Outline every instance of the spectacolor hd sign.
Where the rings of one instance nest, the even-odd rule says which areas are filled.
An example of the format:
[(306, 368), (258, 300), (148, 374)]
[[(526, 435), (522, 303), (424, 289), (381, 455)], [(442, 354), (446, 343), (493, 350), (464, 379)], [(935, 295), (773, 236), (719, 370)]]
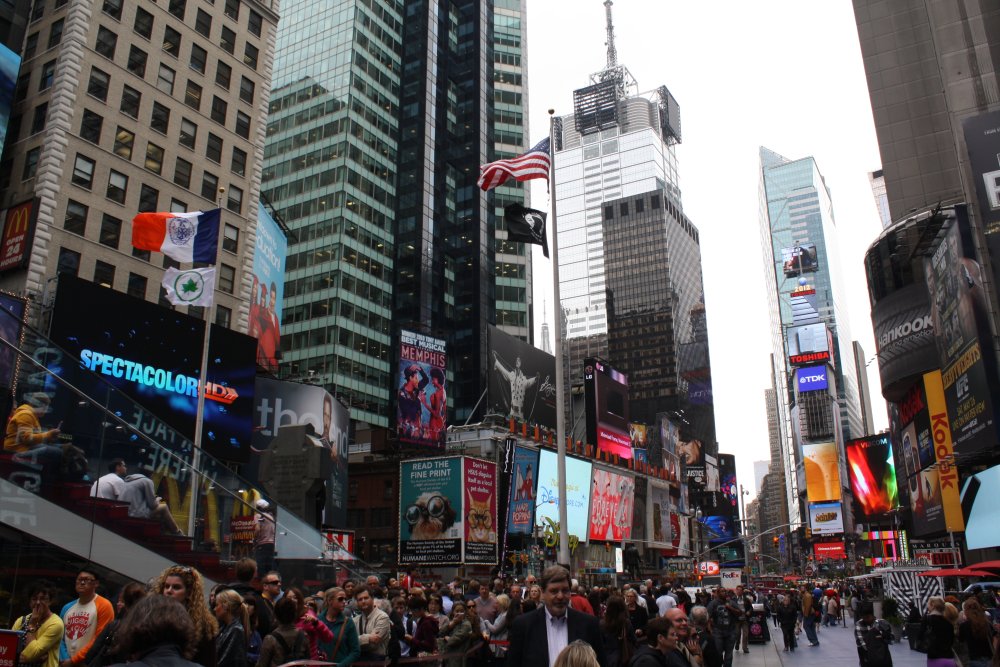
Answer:
[(826, 366), (814, 366), (796, 369), (796, 373), (798, 390), (800, 393), (804, 392), (824, 390), (828, 389), (829, 384)]

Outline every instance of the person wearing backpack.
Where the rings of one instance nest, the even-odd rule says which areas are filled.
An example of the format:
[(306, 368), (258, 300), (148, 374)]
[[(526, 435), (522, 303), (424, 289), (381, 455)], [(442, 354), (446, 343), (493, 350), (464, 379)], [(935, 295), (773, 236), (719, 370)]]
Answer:
[(294, 600), (284, 597), (274, 604), (274, 613), (278, 627), (263, 639), (257, 667), (275, 667), (296, 660), (309, 660), (311, 656), (309, 641), (305, 634), (295, 626), (297, 618), (297, 606)]
[(866, 601), (859, 605), (858, 612), (860, 616), (855, 624), (855, 636), (859, 658), (860, 667), (892, 667), (893, 663), (889, 647), (893, 639), (890, 625), (883, 619), (875, 620), (873, 605)]

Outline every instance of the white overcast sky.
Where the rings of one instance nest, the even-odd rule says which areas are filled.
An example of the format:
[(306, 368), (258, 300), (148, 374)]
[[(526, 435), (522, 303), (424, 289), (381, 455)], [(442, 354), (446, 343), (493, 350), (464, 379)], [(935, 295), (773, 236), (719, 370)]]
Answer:
[[(867, 174), (881, 166), (852, 7), (847, 0), (816, 2), (789, 0), (694, 2), (683, 0), (614, 0), (613, 12), (618, 62), (629, 69), (643, 92), (665, 84), (680, 103), (683, 143), (677, 148), (684, 210), (700, 231), (712, 364), (719, 451), (736, 455), (739, 480), (754, 495), (753, 461), (769, 458), (764, 393), (770, 382), (768, 373), (769, 333), (758, 226), (759, 146), (767, 147), (791, 159), (814, 156), (831, 192), (840, 238), (842, 273), (853, 338), (860, 341), (869, 360), (875, 352), (863, 265), (864, 253), (881, 229)], [(602, 0), (528, 0), (527, 22), (530, 125), (529, 147), (548, 132), (547, 108), (562, 116), (572, 112), (572, 90), (589, 85), (589, 75), (606, 67), (605, 11)], [(550, 325), (553, 320), (552, 265), (534, 249), (536, 328), (538, 346), (543, 298), (547, 302)], [(876, 431), (887, 427), (886, 407), (880, 395), (876, 362), (869, 365), (869, 374)], [(535, 208), (549, 207), (544, 181), (534, 181), (531, 189)]]

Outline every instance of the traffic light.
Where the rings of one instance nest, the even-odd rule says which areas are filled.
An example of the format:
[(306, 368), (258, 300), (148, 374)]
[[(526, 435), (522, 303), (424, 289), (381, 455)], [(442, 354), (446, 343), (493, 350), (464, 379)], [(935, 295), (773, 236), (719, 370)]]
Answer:
[(779, 541), (779, 538), (776, 534), (772, 539), (774, 544), (777, 545)]

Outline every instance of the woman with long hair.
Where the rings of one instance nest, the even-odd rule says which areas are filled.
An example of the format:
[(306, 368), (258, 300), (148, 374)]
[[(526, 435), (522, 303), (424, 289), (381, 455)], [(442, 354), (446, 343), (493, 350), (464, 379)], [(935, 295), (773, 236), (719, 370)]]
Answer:
[[(196, 638), (195, 623), (188, 609), (173, 596), (153, 594), (140, 600), (125, 618), (116, 636), (115, 654), (127, 656), (131, 665), (138, 661), (150, 667), (198, 667), (198, 664), (185, 659), (195, 651)], [(123, 661), (114, 667), (127, 667)], [(207, 611), (202, 597), (201, 607)]]
[(164, 570), (155, 581), (152, 588), (154, 594), (170, 597), (178, 601), (187, 610), (193, 624), (193, 643), (196, 650), (191, 660), (205, 667), (217, 667), (215, 638), (219, 630), (218, 623), (205, 603), (205, 595), (202, 577), (195, 568), (174, 565)]
[(920, 633), (920, 638), (927, 641), (927, 667), (955, 667), (953, 647), (955, 638), (955, 629), (953, 623), (945, 617), (946, 604), (943, 598), (939, 596), (932, 596), (928, 602), (928, 611), (923, 621)]
[(247, 656), (249, 617), (249, 611), (244, 603), (241, 595), (232, 589), (225, 589), (215, 593), (213, 612), (220, 625), (220, 630), (215, 641), (218, 667), (247, 667)]
[(259, 657), (262, 643), (262, 637), (259, 629), (258, 604), (265, 604), (258, 601), (256, 595), (247, 595), (243, 597), (243, 601), (247, 608), (249, 625), (246, 628), (248, 636), (247, 645), (247, 659), (248, 667), (255, 667)]
[(296, 621), (295, 626), (303, 632), (308, 637), (311, 659), (316, 660), (325, 660), (326, 656), (321, 657), (319, 642), (328, 643), (333, 640), (332, 632), (326, 624), (322, 623), (306, 604), (304, 596), (301, 590), (297, 588), (289, 588), (284, 595), (295, 602), (296, 608)]
[(635, 633), (630, 621), (628, 609), (624, 599), (616, 594), (608, 598), (604, 617), (600, 620), (600, 629), (607, 661), (608, 667), (626, 667), (631, 659), (635, 649)]
[(102, 667), (120, 662), (125, 662), (128, 656), (115, 653), (115, 638), (121, 623), (131, 608), (148, 593), (144, 585), (132, 581), (124, 587), (119, 594), (116, 610), (116, 616), (95, 640), (87, 654), (85, 659), (87, 667)]
[(965, 618), (960, 622), (958, 634), (960, 644), (968, 648), (968, 660), (967, 667), (985, 667), (991, 662), (993, 655), (993, 643), (995, 634), (992, 625), (986, 617), (984, 609), (977, 599), (970, 597), (961, 604)]
[[(508, 595), (504, 594), (499, 594), (496, 599), (497, 607), (497, 614), (493, 622), (486, 619), (482, 619), (482, 625), (484, 629), (489, 635), (491, 641), (498, 641), (506, 642), (509, 637), (509, 629), (513, 619), (509, 617), (510, 605), (510, 599)], [(491, 644), (490, 649), (492, 653), (497, 660), (501, 660), (505, 659), (507, 650), (506, 645)]]
[(438, 652), (442, 654), (454, 654), (443, 662), (445, 667), (462, 667), (466, 664), (465, 654), (475, 640), (472, 624), (467, 616), (466, 604), (456, 600), (453, 604), (450, 621), (439, 628)]

